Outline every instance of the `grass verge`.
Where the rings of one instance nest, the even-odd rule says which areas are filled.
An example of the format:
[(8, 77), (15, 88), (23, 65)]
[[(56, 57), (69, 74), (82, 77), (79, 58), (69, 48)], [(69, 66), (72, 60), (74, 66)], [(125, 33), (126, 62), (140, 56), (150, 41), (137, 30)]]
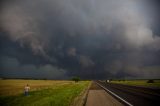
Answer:
[(154, 87), (152, 88), (156, 87), (154, 88), (160, 88), (160, 80), (154, 80), (154, 83), (147, 83), (148, 80), (114, 80), (112, 81), (111, 82), (111, 83), (115, 83), (128, 85), (135, 86), (149, 87)]

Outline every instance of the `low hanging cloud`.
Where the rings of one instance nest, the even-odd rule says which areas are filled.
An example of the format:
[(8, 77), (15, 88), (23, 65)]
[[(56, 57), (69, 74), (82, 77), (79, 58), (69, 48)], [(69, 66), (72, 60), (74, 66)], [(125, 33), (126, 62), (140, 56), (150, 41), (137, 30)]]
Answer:
[(147, 78), (154, 78), (157, 79), (155, 78), (159, 79), (160, 77), (160, 70), (159, 72), (160, 66), (149, 66), (141, 67), (143, 66), (137, 67), (139, 66), (135, 66), (129, 65), (131, 66), (125, 66), (124, 68), (124, 72), (130, 75), (135, 76), (135, 77), (140, 79)]
[(123, 74), (125, 73), (126, 75), (122, 75), (122, 78), (137, 78), (141, 79), (146, 78), (154, 78), (156, 79), (157, 77), (157, 80), (160, 76), (160, 70), (159, 72), (160, 67), (159, 65), (155, 65), (149, 66), (151, 65), (145, 66), (143, 64), (139, 64), (126, 61), (122, 60), (124, 61), (118, 60), (112, 60), (110, 64), (106, 64), (106, 66), (104, 68), (106, 71), (111, 73), (114, 77), (119, 77), (120, 75), (118, 74), (123, 73)]
[(67, 77), (66, 70), (57, 68), (57, 67), (50, 64), (43, 65), (39, 66), (36, 66), (32, 64), (27, 64), (23, 65), (15, 58), (8, 57), (4, 56), (5, 57), (1, 57), (0, 60), (1, 74), (0, 72), (1, 76), (1, 77), (5, 77), (9, 78), (7, 77), (16, 78), (29, 78), (46, 79), (66, 79)]
[(85, 68), (94, 66), (94, 63), (89, 57), (81, 55), (79, 58), (79, 62), (82, 67)]
[[(155, 6), (147, 5), (153, 2), (146, 0), (75, 0), (32, 0), (23, 1), (17, 0), (12, 1), (3, 1), (0, 12), (0, 27), (5, 34), (0, 34), (0, 36), (5, 36), (13, 42), (17, 43), (23, 48), (29, 48), (35, 56), (42, 56), (46, 62), (47, 60), (46, 66), (41, 66), (32, 68), (32, 70), (43, 70), (44, 68), (51, 69), (55, 67), (58, 67), (66, 69), (68, 75), (73, 75), (73, 73), (84, 75), (81, 74), (82, 69), (87, 69), (88, 73), (92, 73), (92, 70), (95, 69), (95, 74), (100, 73), (107, 76), (111, 74), (117, 76), (122, 72), (126, 76), (128, 75), (136, 77), (143, 76), (149, 77), (149, 75), (156, 78), (155, 74), (148, 74), (151, 73), (146, 66), (151, 67), (155, 66), (157, 71), (160, 64), (158, 59), (160, 48), (160, 37), (159, 33), (155, 32), (153, 25), (159, 22), (153, 15), (152, 8)], [(147, 71), (136, 71), (141, 69)], [(153, 72), (159, 75), (158, 71)], [(27, 63), (25, 66), (30, 67)], [(19, 64), (18, 67), (22, 67)], [(101, 76), (97, 76), (98, 78)]]
[(76, 56), (76, 49), (74, 48), (70, 48), (67, 50), (67, 54), (70, 56)]

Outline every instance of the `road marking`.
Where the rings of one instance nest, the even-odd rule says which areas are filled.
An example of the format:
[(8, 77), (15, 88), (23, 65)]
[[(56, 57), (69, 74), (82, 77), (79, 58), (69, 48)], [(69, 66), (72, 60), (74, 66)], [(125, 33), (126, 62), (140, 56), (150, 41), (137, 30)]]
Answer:
[(96, 82), (96, 83), (104, 89), (106, 90), (119, 99), (125, 103), (130, 106), (134, 106), (128, 102), (116, 94), (109, 90), (103, 86)]

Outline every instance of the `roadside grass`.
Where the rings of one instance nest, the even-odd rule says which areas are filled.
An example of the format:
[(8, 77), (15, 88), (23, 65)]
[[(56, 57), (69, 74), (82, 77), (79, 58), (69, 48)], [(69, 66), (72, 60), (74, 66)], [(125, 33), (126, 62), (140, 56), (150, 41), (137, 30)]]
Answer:
[[(53, 86), (53, 85), (47, 88), (45, 87), (38, 90), (34, 90), (29, 93), (29, 96), (23, 96), (25, 95), (21, 93), (16, 95), (2, 96), (0, 96), (0, 106), (70, 106), (70, 105), (77, 96), (86, 88), (87, 88), (90, 82), (91, 81), (81, 81), (77, 83), (70, 81), (69, 80), (69, 84), (67, 81), (64, 81), (65, 85), (64, 83), (60, 81), (62, 83), (61, 85), (55, 86), (57, 85)], [(60, 84), (59, 82), (58, 84)]]
[(160, 80), (154, 80), (154, 83), (147, 83), (148, 80), (114, 80), (110, 82), (112, 83), (123, 84), (127, 85), (136, 86), (151, 87), (153, 87), (160, 88)]

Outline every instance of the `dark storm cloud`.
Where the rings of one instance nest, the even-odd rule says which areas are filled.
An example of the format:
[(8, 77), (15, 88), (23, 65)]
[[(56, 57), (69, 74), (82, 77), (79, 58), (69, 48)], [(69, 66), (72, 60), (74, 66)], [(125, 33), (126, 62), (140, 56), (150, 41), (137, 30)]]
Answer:
[[(97, 0), (51, 0), (28, 0), (26, 1), (15, 0), (11, 1), (3, 1), (0, 12), (0, 20), (2, 32), (0, 35), (4, 37), (5, 35), (12, 42), (17, 44), (18, 42), (20, 48), (14, 51), (16, 55), (8, 54), (4, 54), (4, 48), (10, 48), (2, 42), (2, 51), (1, 55), (6, 57), (10, 56), (13, 58), (17, 59), (20, 65), (14, 66), (18, 69), (23, 69), (28, 67), (29, 62), (30, 60), (34, 68), (38, 66), (35, 70), (41, 70), (41, 67), (45, 67), (46, 65), (52, 68), (57, 67), (65, 69), (66, 73), (65, 76), (72, 76), (77, 75), (83, 78), (95, 78), (118, 77), (127, 77), (156, 78), (160, 77), (159, 69), (160, 63), (157, 58), (160, 50), (160, 38), (157, 29), (157, 24), (158, 20), (156, 19), (158, 11), (156, 13), (157, 8), (154, 7), (155, 3), (147, 0)], [(38, 63), (31, 58), (35, 56), (41, 60)], [(18, 54), (23, 54), (27, 56), (22, 60)], [(28, 52), (19, 51), (18, 50), (22, 48)], [(29, 73), (34, 73), (34, 71), (30, 71)], [(20, 76), (21, 76), (21, 73), (16, 73)], [(4, 66), (2, 70), (6, 70)], [(56, 70), (54, 74), (59, 72)], [(34, 70), (33, 67), (29, 70)], [(7, 73), (9, 71), (2, 71)], [(5, 57), (2, 61), (5, 61)], [(39, 65), (43, 64), (43, 66)]]
[(50, 64), (43, 65), (39, 66), (38, 67), (32, 64), (26, 64), (24, 65), (19, 63), (19, 61), (15, 58), (8, 57), (4, 56), (5, 57), (1, 57), (0, 59), (1, 74), (0, 72), (1, 77), (5, 77), (9, 78), (7, 77), (16, 78), (36, 78), (40, 79), (38, 78), (45, 79), (64, 79), (68, 78), (66, 76), (66, 71), (62, 69), (60, 69)]

